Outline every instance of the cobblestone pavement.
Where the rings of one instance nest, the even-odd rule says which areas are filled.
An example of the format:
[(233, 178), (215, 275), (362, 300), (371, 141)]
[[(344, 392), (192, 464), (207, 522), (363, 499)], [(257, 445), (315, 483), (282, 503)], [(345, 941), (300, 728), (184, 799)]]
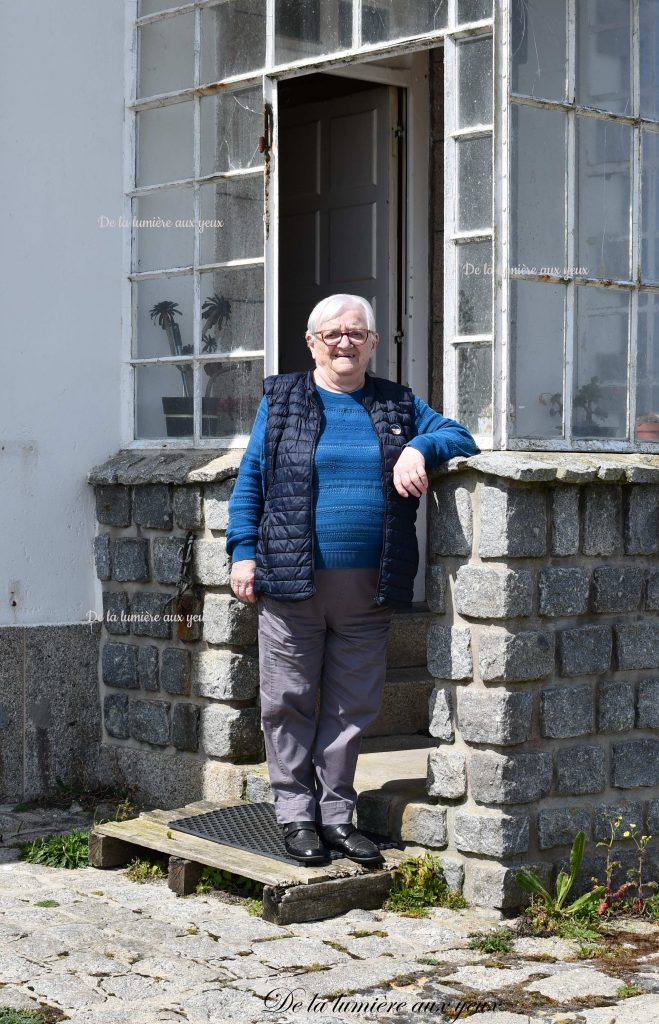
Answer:
[(126, 879), (124, 868), (63, 870), (17, 861), (16, 824), (20, 818), (21, 838), (89, 826), (89, 816), (44, 811), (23, 815), (0, 807), (0, 936), (0, 1007), (42, 1010), (45, 1021), (71, 1020), (79, 1024), (210, 1024), (268, 1022), (275, 1024), (335, 1024), (339, 1021), (442, 1021), (455, 1019), (468, 1006), (471, 1024), (656, 1024), (659, 1020), (659, 927), (632, 920), (610, 940), (618, 945), (615, 959), (584, 959), (577, 943), (548, 938), (515, 938), (512, 953), (488, 955), (469, 949), (469, 934), (509, 925), (498, 912), (473, 908), (461, 911), (434, 910), (428, 919), (407, 919), (389, 912), (356, 910), (328, 921), (279, 927), (265, 922), (215, 894), (176, 897), (162, 879), (139, 885)]

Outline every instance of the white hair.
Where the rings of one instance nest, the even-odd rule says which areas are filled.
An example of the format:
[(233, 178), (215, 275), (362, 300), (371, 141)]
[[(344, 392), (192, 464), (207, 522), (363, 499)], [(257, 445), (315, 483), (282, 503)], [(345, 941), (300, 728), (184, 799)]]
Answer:
[(357, 308), (362, 311), (367, 328), (375, 333), (375, 318), (372, 306), (367, 300), (357, 295), (340, 293), (328, 296), (316, 304), (309, 317), (308, 324), (308, 333), (315, 334), (319, 325), (338, 316), (345, 308)]

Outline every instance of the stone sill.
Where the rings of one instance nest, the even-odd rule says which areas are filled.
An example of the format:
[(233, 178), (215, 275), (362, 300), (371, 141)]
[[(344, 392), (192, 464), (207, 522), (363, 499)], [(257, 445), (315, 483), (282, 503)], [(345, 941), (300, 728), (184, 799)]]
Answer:
[[(482, 453), (468, 458), (456, 457), (445, 463), (431, 474), (432, 479), (438, 479), (448, 474), (474, 470), (485, 475), (525, 482), (588, 483), (595, 480), (626, 483), (646, 483), (659, 482), (659, 455), (643, 454), (500, 451)], [(123, 450), (90, 471), (86, 480), (93, 485), (133, 485), (157, 483), (182, 484), (217, 483), (236, 475), (245, 449), (228, 450), (218, 454), (197, 450), (139, 450)]]

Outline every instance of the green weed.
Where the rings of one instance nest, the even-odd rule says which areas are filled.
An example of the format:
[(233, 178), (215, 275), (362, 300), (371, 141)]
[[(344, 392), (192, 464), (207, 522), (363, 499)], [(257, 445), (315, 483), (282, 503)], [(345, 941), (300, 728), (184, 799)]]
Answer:
[(488, 933), (475, 933), (470, 936), (469, 943), (469, 948), (479, 950), (484, 953), (492, 954), (501, 953), (507, 953), (511, 951), (511, 934), (508, 928), (500, 928)]
[(445, 907), (456, 909), (468, 906), (461, 895), (448, 889), (440, 861), (436, 856), (427, 852), (422, 855), (404, 860), (394, 869), (392, 890), (384, 905), (384, 909), (396, 912), (404, 916), (417, 917), (428, 916), (427, 907)]
[(53, 835), (46, 837), (40, 837), (27, 843), (20, 844), (21, 859), (30, 863), (43, 864), (52, 867), (75, 869), (88, 866), (88, 832), (77, 830), (63, 835)]

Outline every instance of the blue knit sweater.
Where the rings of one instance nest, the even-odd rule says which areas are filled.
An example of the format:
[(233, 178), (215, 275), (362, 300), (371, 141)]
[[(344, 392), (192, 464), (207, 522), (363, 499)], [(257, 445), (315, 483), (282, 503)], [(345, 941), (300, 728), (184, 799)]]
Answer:
[[(314, 536), (315, 568), (366, 568), (379, 566), (382, 544), (384, 500), (382, 491), (379, 443), (367, 410), (361, 405), (364, 388), (348, 393), (331, 392), (315, 385), (322, 411), (320, 431), (314, 457)], [(227, 550), (233, 561), (255, 558), (259, 524), (263, 513), (265, 468), (264, 444), (268, 402), (264, 396), (258, 408), (252, 432), (229, 504), (229, 523), (227, 531)], [(416, 436), (407, 444), (423, 453), (428, 471), (452, 457), (475, 455), (479, 451), (469, 431), (462, 425), (437, 413), (416, 396), (414, 400)]]

